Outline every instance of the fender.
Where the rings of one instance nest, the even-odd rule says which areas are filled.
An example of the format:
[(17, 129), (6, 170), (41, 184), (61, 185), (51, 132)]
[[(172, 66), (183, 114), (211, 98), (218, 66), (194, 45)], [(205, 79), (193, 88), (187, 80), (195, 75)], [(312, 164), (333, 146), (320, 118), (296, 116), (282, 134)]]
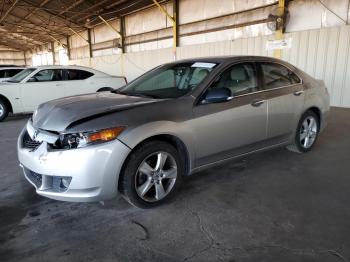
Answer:
[(155, 122), (147, 123), (143, 125), (136, 127), (135, 128), (122, 133), (118, 139), (130, 148), (133, 149), (142, 142), (149, 138), (159, 135), (170, 135), (175, 137), (182, 141), (186, 147), (189, 155), (189, 169), (190, 173), (194, 166), (195, 153), (194, 142), (194, 135), (192, 130), (189, 125), (187, 125), (185, 121), (181, 124), (176, 122), (168, 121), (157, 121)]

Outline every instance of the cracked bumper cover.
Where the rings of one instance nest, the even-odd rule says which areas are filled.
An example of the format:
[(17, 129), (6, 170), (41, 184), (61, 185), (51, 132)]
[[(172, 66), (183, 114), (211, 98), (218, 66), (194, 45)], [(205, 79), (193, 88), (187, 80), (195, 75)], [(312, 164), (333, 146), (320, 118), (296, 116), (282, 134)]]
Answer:
[[(19, 137), (17, 145), (19, 162), (23, 169), (26, 179), (36, 188), (36, 192), (40, 195), (57, 200), (77, 202), (90, 202), (106, 200), (115, 196), (118, 191), (118, 178), (123, 164), (130, 151), (129, 148), (118, 140), (77, 149), (48, 151), (47, 147), (47, 143), (43, 142), (35, 151), (22, 147), (22, 138), (26, 129), (24, 129)], [(29, 172), (40, 174), (43, 180), (54, 177), (72, 177), (68, 189), (63, 192), (58, 192), (44, 186), (38, 186), (29, 179)]]

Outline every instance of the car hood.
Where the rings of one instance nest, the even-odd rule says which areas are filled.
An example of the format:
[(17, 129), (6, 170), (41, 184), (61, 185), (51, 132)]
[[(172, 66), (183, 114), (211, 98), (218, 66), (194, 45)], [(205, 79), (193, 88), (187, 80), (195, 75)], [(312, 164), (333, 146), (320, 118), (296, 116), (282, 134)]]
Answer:
[(33, 127), (50, 131), (62, 132), (73, 123), (77, 121), (82, 121), (101, 116), (110, 113), (116, 112), (159, 101), (156, 99), (123, 95), (106, 92), (102, 92), (98, 93), (75, 96), (54, 100), (48, 102), (40, 105), (33, 115)]

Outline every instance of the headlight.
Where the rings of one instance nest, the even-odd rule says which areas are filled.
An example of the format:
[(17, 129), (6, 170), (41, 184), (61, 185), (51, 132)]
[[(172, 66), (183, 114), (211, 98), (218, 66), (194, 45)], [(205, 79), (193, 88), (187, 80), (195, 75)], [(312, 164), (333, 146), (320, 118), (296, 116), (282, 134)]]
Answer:
[(59, 144), (58, 146), (63, 149), (81, 148), (90, 144), (94, 144), (98, 143), (107, 142), (116, 139), (122, 132), (125, 128), (126, 127), (115, 127), (117, 128), (113, 128), (96, 131), (92, 132), (88, 132), (69, 134), (61, 134), (58, 142)]

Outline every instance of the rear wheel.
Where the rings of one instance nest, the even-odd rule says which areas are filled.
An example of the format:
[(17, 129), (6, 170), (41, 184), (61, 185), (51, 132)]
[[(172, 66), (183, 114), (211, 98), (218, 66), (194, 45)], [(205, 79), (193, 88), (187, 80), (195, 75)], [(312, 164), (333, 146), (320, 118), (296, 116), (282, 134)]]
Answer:
[(120, 191), (126, 200), (135, 206), (142, 208), (150, 208), (161, 204), (170, 198), (175, 192), (181, 183), (183, 172), (183, 164), (182, 164), (177, 150), (171, 145), (165, 142), (157, 141), (151, 141), (142, 145), (131, 154), (121, 175), (119, 186)]
[(288, 146), (287, 148), (291, 151), (299, 153), (302, 153), (310, 151), (314, 145), (317, 139), (320, 125), (318, 116), (312, 111), (306, 111), (302, 116), (298, 124), (298, 125), (295, 136), (294, 142), (293, 144)]
[(8, 104), (4, 101), (0, 99), (0, 122), (2, 121), (8, 116), (9, 112)]

